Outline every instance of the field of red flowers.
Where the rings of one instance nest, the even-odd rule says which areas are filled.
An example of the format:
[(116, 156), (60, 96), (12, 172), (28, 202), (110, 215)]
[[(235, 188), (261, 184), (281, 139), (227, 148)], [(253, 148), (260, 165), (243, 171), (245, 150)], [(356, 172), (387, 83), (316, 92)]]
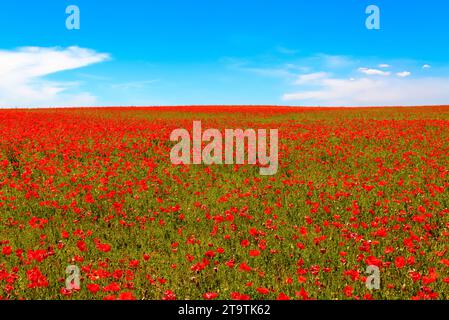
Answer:
[[(181, 108), (125, 108), (0, 110), (0, 299), (10, 299), (449, 299), (449, 107), (331, 109), (270, 107), (185, 107)], [(170, 132), (177, 128), (191, 129), (193, 120), (201, 120), (205, 128), (257, 128), (279, 129), (279, 170), (275, 176), (261, 176), (257, 167), (248, 165), (172, 165), (170, 158)], [(365, 285), (367, 265), (380, 267), (380, 290), (369, 290)], [(80, 289), (66, 289), (66, 269), (70, 264), (80, 269)]]

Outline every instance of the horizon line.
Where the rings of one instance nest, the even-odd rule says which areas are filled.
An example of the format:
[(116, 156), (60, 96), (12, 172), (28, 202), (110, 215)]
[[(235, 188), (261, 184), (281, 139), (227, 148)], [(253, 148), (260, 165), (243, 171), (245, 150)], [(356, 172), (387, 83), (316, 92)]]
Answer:
[(109, 109), (132, 108), (182, 108), (213, 107), (219, 108), (222, 107), (228, 107), (265, 108), (269, 107), (284, 108), (288, 108), (295, 109), (293, 108), (327, 109), (370, 109), (377, 108), (381, 109), (390, 108), (414, 108), (437, 107), (449, 107), (449, 103), (447, 104), (412, 105), (384, 105), (362, 106), (325, 106), (287, 105), (265, 104), (193, 104), (171, 105), (127, 105), (115, 106), (117, 105), (109, 106), (105, 105), (91, 106), (65, 106), (43, 107), (0, 107), (0, 110), (35, 110), (80, 109)]

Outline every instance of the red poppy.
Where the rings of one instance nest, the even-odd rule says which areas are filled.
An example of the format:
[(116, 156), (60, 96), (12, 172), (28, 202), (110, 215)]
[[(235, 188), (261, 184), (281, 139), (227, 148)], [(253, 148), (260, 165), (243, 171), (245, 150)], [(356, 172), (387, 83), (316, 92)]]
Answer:
[(132, 292), (123, 292), (119, 294), (119, 300), (136, 300), (136, 299), (133, 294)]
[(406, 264), (406, 259), (404, 257), (400, 256), (395, 259), (395, 266), (400, 269), (404, 267)]
[(248, 272), (252, 270), (252, 269), (249, 265), (244, 262), (240, 264), (239, 269), (241, 271)]
[(231, 295), (231, 299), (234, 300), (251, 300), (251, 297), (249, 295), (243, 294), (236, 292), (232, 292)]
[(12, 248), (10, 246), (6, 246), (2, 248), (2, 254), (6, 256), (9, 256), (12, 252)]
[(172, 290), (166, 290), (164, 293), (162, 300), (176, 300), (176, 296)]
[(87, 251), (87, 246), (85, 242), (80, 240), (80, 241), (77, 242), (77, 246), (80, 251), (83, 252)]
[(216, 293), (208, 292), (204, 294), (203, 297), (204, 299), (209, 300), (216, 299), (218, 297), (218, 293)]
[(250, 250), (249, 255), (252, 257), (256, 257), (260, 255), (260, 251), (258, 250)]
[(270, 290), (269, 292), (269, 289), (261, 287), (260, 287), (256, 289), (258, 293), (265, 295), (269, 294)]
[(241, 241), (241, 245), (242, 247), (246, 247), (249, 246), (250, 243), (249, 240), (245, 239)]
[(278, 295), (277, 300), (290, 300), (290, 297), (284, 293), (282, 292)]
[(87, 284), (86, 286), (89, 291), (94, 294), (98, 292), (100, 290), (100, 286), (97, 284), (89, 283), (91, 284)]
[(348, 285), (344, 287), (343, 291), (345, 296), (348, 297), (352, 297), (354, 289), (350, 286)]

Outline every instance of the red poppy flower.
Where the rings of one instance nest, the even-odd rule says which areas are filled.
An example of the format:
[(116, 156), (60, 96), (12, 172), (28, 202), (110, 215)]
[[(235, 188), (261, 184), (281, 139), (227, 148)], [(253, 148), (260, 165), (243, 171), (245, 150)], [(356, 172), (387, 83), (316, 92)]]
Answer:
[(344, 287), (343, 291), (345, 296), (348, 297), (352, 297), (354, 289), (350, 286), (348, 285)]
[(235, 266), (235, 262), (234, 260), (230, 260), (226, 262), (225, 265), (230, 268), (233, 268)]
[(246, 247), (249, 246), (250, 243), (249, 240), (245, 239), (241, 241), (241, 245), (242, 247)]
[(164, 293), (162, 300), (176, 300), (176, 296), (172, 290), (166, 290)]
[(90, 283), (91, 284), (87, 284), (86, 286), (90, 293), (91, 292), (93, 294), (97, 293), (100, 289), (100, 286), (98, 284)]
[(116, 282), (112, 282), (112, 283), (104, 287), (103, 290), (105, 292), (111, 291), (112, 292), (117, 292), (121, 290), (120, 285)]
[(9, 256), (12, 252), (12, 248), (10, 246), (6, 246), (2, 248), (2, 254), (6, 256)]
[(244, 262), (240, 264), (239, 269), (241, 271), (248, 272), (252, 270), (252, 269), (249, 265)]
[(119, 300), (136, 300), (136, 298), (134, 297), (132, 292), (123, 292), (119, 294)]
[(395, 266), (400, 269), (404, 267), (406, 264), (406, 259), (404, 257), (400, 256), (395, 259)]
[(204, 294), (203, 297), (203, 298), (207, 300), (211, 300), (216, 298), (218, 297), (218, 293), (217, 293), (208, 292)]
[(277, 300), (290, 300), (290, 297), (284, 293), (282, 292), (278, 295)]
[(258, 250), (250, 250), (249, 255), (252, 257), (256, 257), (260, 255), (260, 251)]
[(111, 250), (111, 246), (108, 244), (102, 244), (100, 243), (96, 244), (96, 246), (99, 251), (105, 252), (109, 252)]
[(258, 293), (265, 295), (269, 294), (270, 290), (269, 292), (269, 289), (261, 287), (260, 287), (256, 289)]
[(77, 242), (77, 246), (80, 251), (83, 252), (87, 251), (87, 246), (85, 242), (80, 240), (80, 241)]
[(251, 299), (249, 295), (243, 294), (236, 292), (232, 292), (231, 295), (231, 299), (234, 300), (249, 300)]

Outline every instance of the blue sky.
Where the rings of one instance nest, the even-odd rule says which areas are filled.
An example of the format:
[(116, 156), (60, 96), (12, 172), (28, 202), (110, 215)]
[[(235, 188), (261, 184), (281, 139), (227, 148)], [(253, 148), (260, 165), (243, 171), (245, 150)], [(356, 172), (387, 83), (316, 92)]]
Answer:
[[(326, 105), (394, 105), (449, 104), (449, 2), (442, 0), (396, 0), (327, 0), (306, 1), (300, 0), (131, 0), (126, 1), (86, 0), (57, 1), (51, 0), (34, 1), (4, 0), (0, 9), (0, 107), (28, 106), (151, 105), (230, 104)], [(365, 26), (367, 5), (377, 5), (380, 9), (381, 30), (368, 30)], [(66, 30), (66, 9), (68, 5), (77, 5), (80, 10), (81, 30)]]

